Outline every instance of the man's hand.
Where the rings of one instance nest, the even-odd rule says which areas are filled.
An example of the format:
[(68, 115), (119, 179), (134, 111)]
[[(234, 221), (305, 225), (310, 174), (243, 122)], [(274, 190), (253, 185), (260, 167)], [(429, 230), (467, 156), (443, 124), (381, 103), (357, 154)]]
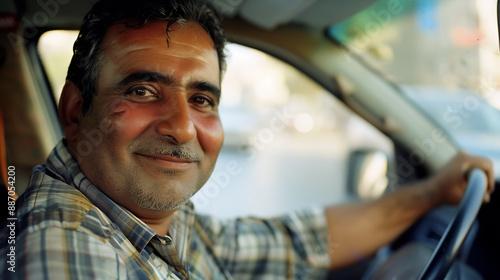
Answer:
[(433, 208), (442, 204), (455, 204), (459, 203), (466, 188), (469, 171), (476, 167), (484, 170), (488, 178), (488, 185), (485, 194), (484, 201), (489, 202), (490, 196), (494, 189), (493, 165), (489, 160), (460, 152), (454, 157), (435, 175), (429, 179), (419, 182), (414, 185), (405, 187), (374, 201), (328, 207), (326, 211), (328, 223), (328, 231), (329, 247), (335, 250), (329, 250), (331, 262), (331, 269), (344, 267), (357, 261), (360, 256), (368, 256), (373, 254), (382, 246), (391, 242), (407, 229), (423, 215)]
[(470, 155), (463, 152), (460, 152), (447, 163), (435, 176), (430, 179), (430, 183), (428, 186), (429, 194), (436, 199), (436, 205), (445, 204), (455, 204), (459, 203), (466, 188), (470, 171), (474, 168), (482, 169), (487, 174), (487, 189), (484, 196), (484, 202), (489, 203), (491, 194), (494, 191), (495, 181), (492, 162), (487, 159)]

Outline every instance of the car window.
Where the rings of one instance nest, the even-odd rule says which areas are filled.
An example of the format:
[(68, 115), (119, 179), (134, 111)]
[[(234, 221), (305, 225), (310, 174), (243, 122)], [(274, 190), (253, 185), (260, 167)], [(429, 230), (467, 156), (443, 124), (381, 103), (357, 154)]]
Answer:
[(56, 30), (54, 31), (49, 31), (42, 34), (39, 40), (38, 45), (39, 53), (55, 99), (57, 103), (64, 85), (68, 68), (73, 52), (72, 50), (74, 41), (75, 41), (78, 35), (78, 31)]
[[(234, 217), (244, 215), (275, 215), (312, 206), (320, 206), (349, 200), (352, 196), (347, 187), (347, 165), (350, 154), (360, 149), (375, 148), (392, 153), (392, 143), (388, 138), (349, 110), (322, 87), (293, 67), (262, 52), (240, 45), (230, 43), (227, 48), (228, 66), (223, 80), (220, 114), (225, 133), (224, 145), (212, 176), (204, 187), (192, 199), (199, 211), (223, 217)], [(39, 52), (57, 100), (65, 80), (67, 68), (72, 54), (71, 47), (77, 35), (75, 31), (52, 31), (44, 34), (39, 41)]]

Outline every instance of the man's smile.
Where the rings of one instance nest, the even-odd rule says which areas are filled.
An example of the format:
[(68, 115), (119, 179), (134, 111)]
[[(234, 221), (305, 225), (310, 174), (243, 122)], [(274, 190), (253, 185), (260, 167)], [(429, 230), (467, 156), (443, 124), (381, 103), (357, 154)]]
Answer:
[(194, 159), (184, 158), (172, 155), (154, 154), (135, 153), (135, 155), (139, 156), (140, 158), (145, 159), (156, 165), (160, 166), (162, 169), (166, 169), (170, 171), (181, 172), (185, 171), (195, 165), (198, 161)]

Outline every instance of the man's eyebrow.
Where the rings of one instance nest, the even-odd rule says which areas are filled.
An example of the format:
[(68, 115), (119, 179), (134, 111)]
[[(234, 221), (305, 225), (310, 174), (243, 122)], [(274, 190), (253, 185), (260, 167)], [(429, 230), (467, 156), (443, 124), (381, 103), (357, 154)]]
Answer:
[(175, 83), (175, 79), (174, 78), (170, 76), (166, 76), (157, 72), (143, 71), (141, 72), (135, 72), (129, 75), (119, 82), (118, 85), (120, 87), (125, 86), (131, 83), (140, 81), (143, 82), (157, 82), (165, 84), (171, 84)]
[[(127, 76), (118, 83), (118, 87), (122, 87), (126, 86), (131, 83), (136, 82), (156, 82), (168, 85), (174, 85), (179, 83), (174, 77), (157, 72), (145, 71), (140, 72), (134, 72)], [(221, 91), (219, 87), (211, 83), (204, 81), (196, 80), (198, 81), (193, 81), (188, 84), (188, 88), (196, 89), (202, 91), (210, 92), (219, 100), (221, 95)]]
[(203, 81), (196, 81), (189, 83), (188, 88), (191, 88), (212, 93), (217, 99), (217, 101), (219, 101), (221, 96), (221, 91), (219, 87), (214, 85), (211, 83)]

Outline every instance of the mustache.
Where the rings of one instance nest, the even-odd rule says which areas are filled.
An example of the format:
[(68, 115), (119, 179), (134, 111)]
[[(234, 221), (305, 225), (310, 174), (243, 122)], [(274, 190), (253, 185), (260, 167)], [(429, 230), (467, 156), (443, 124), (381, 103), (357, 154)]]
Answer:
[(168, 139), (164, 138), (149, 138), (135, 141), (131, 144), (130, 149), (135, 153), (143, 154), (148, 155), (160, 155), (169, 156), (192, 161), (198, 162), (200, 159), (199, 153), (200, 155), (201, 153), (193, 141), (181, 144), (172, 144)]

